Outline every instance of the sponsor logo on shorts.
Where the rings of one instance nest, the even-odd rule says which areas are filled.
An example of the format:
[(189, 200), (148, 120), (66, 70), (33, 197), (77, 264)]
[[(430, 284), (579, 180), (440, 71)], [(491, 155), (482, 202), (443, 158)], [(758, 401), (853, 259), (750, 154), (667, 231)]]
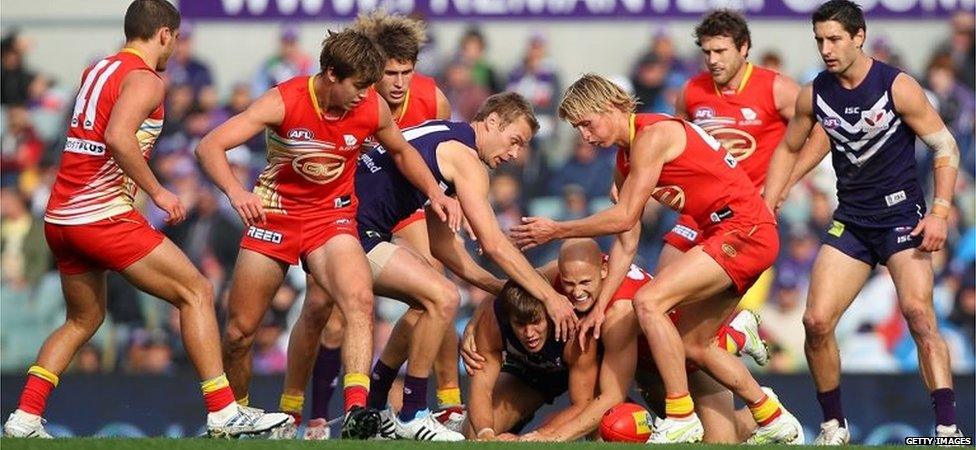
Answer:
[(250, 226), (247, 232), (247, 236), (257, 240), (278, 244), (282, 243), (283, 237), (281, 233), (269, 230), (258, 228), (254, 226)]
[(738, 254), (737, 253), (736, 249), (731, 245), (727, 243), (723, 243), (721, 247), (722, 251), (729, 257), (734, 257)]
[(898, 226), (900, 227), (896, 227), (892, 230), (896, 233), (905, 233), (910, 231), (914, 229), (914, 227), (910, 226)]
[(297, 128), (288, 131), (287, 136), (288, 139), (297, 140), (311, 140), (314, 138), (314, 134), (310, 130), (303, 128)]
[(898, 236), (896, 242), (897, 244), (901, 244), (909, 242), (913, 239), (911, 235), (901, 235), (903, 236)]
[(367, 230), (365, 233), (368, 238), (377, 239), (382, 239), (382, 235), (378, 232), (373, 230)]
[(844, 223), (834, 220), (831, 226), (828, 230), (828, 234), (836, 237), (840, 237), (843, 234), (845, 227)]
[(351, 225), (352, 221), (351, 219), (346, 218), (342, 218), (335, 221), (334, 224), (338, 226), (346, 226)]
[(94, 156), (102, 156), (106, 154), (106, 148), (105, 144), (99, 142), (71, 137), (68, 137), (65, 144), (64, 151), (67, 152), (82, 154)]
[(692, 242), (696, 240), (698, 236), (698, 232), (697, 231), (686, 226), (680, 224), (676, 224), (672, 230), (672, 232)]
[(893, 206), (907, 199), (907, 196), (904, 190), (889, 194), (885, 196), (885, 201), (888, 207)]

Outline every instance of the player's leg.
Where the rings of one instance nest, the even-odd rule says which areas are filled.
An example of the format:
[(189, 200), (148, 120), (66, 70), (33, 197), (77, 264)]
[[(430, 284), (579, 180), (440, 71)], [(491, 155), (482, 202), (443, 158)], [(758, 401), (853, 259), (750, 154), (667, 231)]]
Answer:
[(320, 337), (318, 354), (312, 376), (312, 417), (317, 418), (333, 417), (328, 411), (328, 407), (337, 384), (337, 379), (342, 367), (341, 360), (341, 349), (344, 336), (345, 320), (339, 308), (333, 307)]
[(41, 418), (45, 411), (48, 397), (59, 382), (59, 377), (70, 363), (77, 352), (95, 333), (104, 319), (106, 307), (106, 274), (104, 270), (93, 270), (87, 272), (72, 274), (61, 273), (61, 282), (66, 304), (66, 321), (46, 339), (39, 350), (35, 364), (30, 367), (25, 385), (21, 394), (17, 409), (3, 426), (4, 437), (51, 437), (44, 430)]
[[(439, 349), (446, 329), (451, 326), (459, 301), (459, 294), (456, 287), (442, 275), (434, 271), (420, 256), (408, 249), (384, 243), (369, 251), (371, 260), (380, 269), (375, 281), (375, 291), (381, 295), (405, 300), (424, 309), (414, 325), (409, 347), (402, 408), (399, 413), (398, 434), (407, 429), (410, 423), (426, 418), (426, 414), (417, 414), (426, 411), (426, 389), (429, 376), (438, 352), (429, 349)], [(378, 381), (376, 388), (371, 394), (370, 405), (376, 407), (386, 404), (389, 387), (396, 370), (380, 361), (373, 372), (373, 380), (385, 380), (383, 385)], [(459, 433), (446, 433), (438, 427), (434, 427), (438, 433), (451, 438), (463, 438)]]
[[(318, 286), (311, 277), (306, 276), (306, 293), (299, 316), (289, 336), (287, 352), (287, 367), (279, 406), (281, 410), (295, 417), (296, 426), (301, 423), (301, 417), (304, 406), (304, 395), (316, 361), (319, 348), (319, 342), (324, 324), (329, 320), (329, 316), (333, 308), (333, 303), (322, 288)], [(294, 436), (294, 428), (289, 434), (283, 437), (290, 438)]]
[(364, 439), (375, 435), (379, 422), (379, 416), (377, 412), (366, 409), (370, 380), (368, 375), (373, 343), (373, 295), (371, 271), (358, 238), (351, 234), (340, 233), (323, 240), (324, 244), (307, 253), (305, 257), (307, 266), (315, 279), (335, 301), (347, 321), (342, 347), (342, 362), (347, 370), (343, 380), (346, 416), (343, 426), (343, 437)]
[(899, 299), (899, 304), (917, 348), (919, 362), (923, 381), (931, 393), (937, 421), (937, 431), (940, 435), (953, 435), (957, 433), (955, 414), (955, 398), (952, 382), (949, 352), (946, 344), (939, 332), (932, 299), (933, 285), (933, 275), (931, 254), (914, 249), (898, 251), (888, 258), (886, 264), (891, 273)]
[(546, 400), (542, 393), (528, 385), (517, 377), (503, 371), (499, 376), (494, 387), (492, 400), (493, 410), (493, 422), (495, 427), (496, 435), (500, 435), (504, 433), (519, 433), (523, 431), (518, 425), (526, 424), (533, 416), (536, 411), (544, 404)]
[[(689, 373), (689, 384), (690, 392), (695, 401), (695, 410), (702, 422), (704, 429), (703, 443), (741, 443), (748, 437), (748, 434), (740, 440), (737, 434), (734, 405), (734, 396), (730, 391), (700, 369)], [(750, 417), (749, 422), (754, 425)]]
[(870, 275), (872, 265), (853, 257), (830, 245), (822, 245), (816, 259), (811, 274), (807, 304), (803, 319), (805, 334), (805, 351), (808, 364), (817, 392), (817, 398), (824, 416), (820, 434), (815, 442), (827, 444), (845, 444), (849, 439), (841, 404), (840, 383), (840, 359), (838, 346), (834, 333), (838, 320), (850, 305)]
[(121, 271), (122, 275), (137, 288), (172, 304), (179, 311), (181, 335), (184, 346), (202, 381), (201, 385), (209, 413), (207, 423), (210, 434), (216, 436), (232, 436), (262, 433), (293, 422), (288, 415), (276, 413), (266, 414), (240, 408), (234, 402), (234, 393), (224, 372), (220, 354), (220, 342), (213, 301), (213, 290), (209, 281), (197, 270), (186, 256), (167, 238), (146, 256)]
[(230, 284), (227, 322), (221, 343), (224, 368), (239, 403), (247, 406), (252, 361), (251, 352), (255, 334), (275, 294), (283, 281), (287, 268), (285, 264), (250, 249), (242, 248), (238, 256)]

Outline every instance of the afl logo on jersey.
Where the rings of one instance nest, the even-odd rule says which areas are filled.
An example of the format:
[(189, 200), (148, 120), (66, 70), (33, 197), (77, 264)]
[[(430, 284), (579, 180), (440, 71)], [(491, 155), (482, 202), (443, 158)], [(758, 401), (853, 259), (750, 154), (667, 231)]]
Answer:
[(338, 155), (323, 153), (315, 153), (296, 157), (292, 162), (293, 169), (308, 181), (318, 184), (326, 184), (333, 181), (343, 173), (346, 158)]
[(653, 190), (651, 195), (660, 203), (678, 212), (682, 211), (685, 204), (685, 194), (682, 187), (675, 185), (657, 187)]
[(721, 128), (719, 129), (708, 130), (713, 137), (721, 143), (722, 147), (726, 149), (730, 154), (738, 160), (744, 160), (754, 153), (757, 147), (756, 139), (752, 135), (745, 131), (733, 128)]
[(298, 140), (311, 140), (314, 138), (314, 134), (310, 130), (303, 128), (291, 129), (287, 134), (287, 139)]
[(840, 126), (840, 119), (836, 117), (826, 117), (821, 120), (822, 126), (826, 129), (834, 129)]
[(695, 120), (710, 119), (714, 117), (715, 113), (714, 109), (707, 107), (700, 107), (695, 110), (694, 117)]

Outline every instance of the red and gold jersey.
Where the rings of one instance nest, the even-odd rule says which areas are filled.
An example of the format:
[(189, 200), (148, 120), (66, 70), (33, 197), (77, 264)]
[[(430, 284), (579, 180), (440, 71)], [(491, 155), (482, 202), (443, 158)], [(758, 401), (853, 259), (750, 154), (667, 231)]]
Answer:
[(399, 113), (395, 115), (395, 122), (401, 129), (418, 125), (429, 120), (437, 119), (437, 88), (435, 79), (416, 73), (411, 77), (411, 82), (406, 94), (402, 108)]
[(285, 116), (281, 124), (267, 130), (268, 163), (259, 176), (254, 191), (262, 200), (262, 205), (269, 213), (292, 214), (349, 207), (355, 208), (357, 204), (354, 187), (354, 177), (357, 160), (364, 140), (375, 133), (379, 126), (379, 97), (372, 89), (360, 104), (340, 116), (332, 117), (321, 111), (314, 92), (314, 76), (299, 76), (277, 85), (285, 106)]
[(690, 120), (716, 138), (722, 146), (740, 161), (740, 165), (747, 173), (757, 189), (763, 188), (768, 167), (773, 151), (785, 134), (787, 123), (776, 109), (773, 86), (778, 73), (747, 63), (745, 74), (735, 93), (723, 93), (715, 84), (708, 72), (701, 73), (689, 80), (684, 93), (684, 107)]
[[(652, 195), (658, 202), (680, 213), (690, 215), (705, 232), (721, 222), (729, 221), (754, 224), (775, 221), (747, 174), (738, 167), (738, 160), (725, 150), (715, 138), (696, 125), (664, 114), (631, 114), (631, 142), (642, 129), (664, 120), (677, 121), (683, 125), (686, 137), (686, 146), (679, 156), (665, 164)], [(626, 177), (629, 172), (629, 153), (633, 149), (620, 147), (617, 156), (617, 168)]]
[[(156, 73), (134, 50), (124, 49), (118, 53), (101, 60), (85, 70), (81, 78), (81, 85), (74, 104), (60, 166), (45, 213), (44, 221), (55, 224), (70, 225), (87, 224), (130, 211), (138, 187), (121, 169), (107, 148), (104, 135), (114, 106), (118, 98), (123, 80), (128, 73), (137, 70), (144, 70)], [(144, 157), (148, 159), (162, 128), (164, 116), (163, 106), (161, 102), (144, 121), (137, 130), (136, 135)]]

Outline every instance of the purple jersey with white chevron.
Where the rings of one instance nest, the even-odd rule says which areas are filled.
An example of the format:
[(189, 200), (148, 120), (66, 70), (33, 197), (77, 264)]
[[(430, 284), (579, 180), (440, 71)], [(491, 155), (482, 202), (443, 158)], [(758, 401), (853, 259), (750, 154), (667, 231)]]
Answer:
[(834, 217), (842, 221), (870, 226), (891, 226), (903, 224), (906, 215), (919, 216), (924, 213), (925, 205), (921, 187), (916, 176), (916, 162), (914, 154), (916, 135), (895, 110), (891, 86), (901, 70), (873, 59), (867, 77), (856, 87), (849, 89), (842, 87), (836, 76), (826, 71), (820, 73), (813, 82), (813, 105), (815, 116), (829, 136), (832, 149), (832, 163), (836, 172), (839, 205)]
[[(394, 226), (426, 204), (429, 200), (426, 195), (410, 183), (397, 167), (391, 155), (381, 145), (361, 156), (358, 162), (355, 183), (356, 192), (359, 202), (357, 218), (361, 239), (369, 238), (387, 241), (391, 239)], [(437, 120), (432, 120), (402, 131), (404, 138), (417, 150), (436, 180), (448, 196), (454, 194), (454, 186), (441, 175), (437, 159), (437, 148), (442, 142), (457, 141), (475, 149), (475, 136), (473, 128), (468, 123)]]

